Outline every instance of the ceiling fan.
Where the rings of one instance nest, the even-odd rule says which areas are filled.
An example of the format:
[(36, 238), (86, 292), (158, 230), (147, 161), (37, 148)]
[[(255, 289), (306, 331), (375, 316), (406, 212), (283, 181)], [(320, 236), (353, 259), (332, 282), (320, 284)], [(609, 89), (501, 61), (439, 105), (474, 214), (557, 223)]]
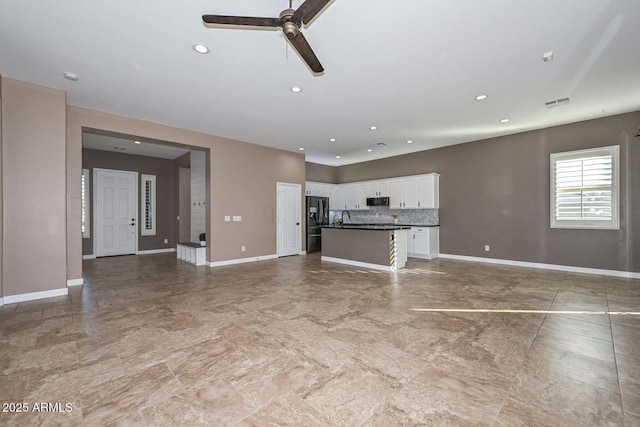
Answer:
[(300, 31), (301, 24), (307, 25), (331, 0), (305, 0), (297, 10), (292, 9), (292, 0), (289, 0), (289, 8), (282, 11), (278, 18), (248, 17), (239, 16), (207, 15), (202, 16), (203, 23), (207, 26), (216, 25), (252, 26), (281, 28), (284, 33), (293, 47), (300, 55), (314, 73), (322, 73), (324, 69), (307, 41)]

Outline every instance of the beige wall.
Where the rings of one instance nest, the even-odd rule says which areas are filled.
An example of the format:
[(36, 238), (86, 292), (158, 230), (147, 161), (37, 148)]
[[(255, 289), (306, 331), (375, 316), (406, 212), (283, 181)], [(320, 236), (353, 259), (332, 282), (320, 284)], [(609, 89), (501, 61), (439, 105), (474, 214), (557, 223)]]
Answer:
[[(207, 229), (208, 240), (207, 259), (211, 261), (219, 261), (276, 254), (276, 181), (305, 184), (305, 164), (303, 155), (241, 142), (168, 126), (71, 106), (67, 106), (67, 167), (68, 181), (73, 181), (81, 172), (81, 137), (82, 129), (110, 132), (209, 149), (207, 160), (207, 215), (210, 219), (211, 229)], [(80, 185), (69, 188), (68, 201), (68, 242), (69, 278), (82, 277), (82, 249), (80, 228), (75, 225), (80, 223)], [(242, 215), (243, 222), (224, 222), (224, 215)], [(246, 245), (246, 253), (239, 250), (242, 245)]]
[(66, 101), (65, 92), (5, 78), (2, 85), (3, 201), (3, 276), (4, 296), (66, 288), (66, 266), (65, 149), (65, 121)]
[[(640, 124), (640, 112), (626, 114), (431, 150), (346, 166), (337, 167), (338, 183), (434, 172), (440, 173), (440, 252), (442, 253), (636, 272), (640, 270), (640, 140), (633, 137)], [(621, 230), (583, 230), (549, 229), (549, 207), (550, 203), (549, 162), (550, 153), (566, 151), (619, 144), (621, 156)], [(484, 252), (485, 243), (491, 246), (491, 252)]]
[(3, 150), (2, 137), (3, 132), (2, 121), (2, 77), (0, 74), (0, 299), (2, 299), (4, 294), (3, 289), (3, 276), (2, 272), (3, 249), (4, 242), (3, 237), (3, 192), (3, 158), (2, 154)]
[(306, 180), (308, 181), (328, 183), (337, 183), (337, 168), (335, 167), (319, 164), (310, 162), (306, 162)]

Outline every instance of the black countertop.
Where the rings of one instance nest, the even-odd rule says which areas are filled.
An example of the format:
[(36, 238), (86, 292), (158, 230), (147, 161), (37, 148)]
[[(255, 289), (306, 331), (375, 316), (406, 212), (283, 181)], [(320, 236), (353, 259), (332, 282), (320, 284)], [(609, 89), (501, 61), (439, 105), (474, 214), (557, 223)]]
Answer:
[(347, 229), (368, 230), (389, 231), (405, 229), (410, 229), (411, 226), (396, 224), (352, 224), (348, 223), (344, 224), (323, 225), (322, 228), (341, 229)]

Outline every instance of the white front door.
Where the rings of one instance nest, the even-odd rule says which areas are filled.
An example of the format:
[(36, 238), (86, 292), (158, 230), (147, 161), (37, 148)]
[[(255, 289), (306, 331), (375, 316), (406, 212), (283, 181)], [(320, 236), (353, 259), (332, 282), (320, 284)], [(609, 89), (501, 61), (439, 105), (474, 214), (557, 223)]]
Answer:
[(137, 190), (138, 176), (137, 172), (131, 172), (101, 169), (94, 169), (94, 208), (95, 256), (105, 256), (135, 254), (137, 239)]
[(301, 185), (297, 184), (277, 183), (277, 254), (279, 257), (299, 254), (301, 249), (301, 234), (302, 230), (301, 223)]

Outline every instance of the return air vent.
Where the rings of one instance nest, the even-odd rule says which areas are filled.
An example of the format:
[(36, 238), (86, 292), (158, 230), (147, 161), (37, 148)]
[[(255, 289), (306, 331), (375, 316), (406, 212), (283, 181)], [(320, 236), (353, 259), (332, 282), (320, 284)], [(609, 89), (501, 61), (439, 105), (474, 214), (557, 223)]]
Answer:
[(553, 108), (558, 106), (565, 105), (570, 103), (570, 100), (567, 96), (566, 98), (562, 98), (554, 100), (547, 102), (545, 102), (545, 106), (548, 108)]
[(640, 128), (638, 128), (638, 130), (635, 136), (636, 137), (640, 137)]
[(377, 145), (376, 146), (380, 147), (388, 145), (387, 144), (383, 142), (379, 142), (375, 144)]

